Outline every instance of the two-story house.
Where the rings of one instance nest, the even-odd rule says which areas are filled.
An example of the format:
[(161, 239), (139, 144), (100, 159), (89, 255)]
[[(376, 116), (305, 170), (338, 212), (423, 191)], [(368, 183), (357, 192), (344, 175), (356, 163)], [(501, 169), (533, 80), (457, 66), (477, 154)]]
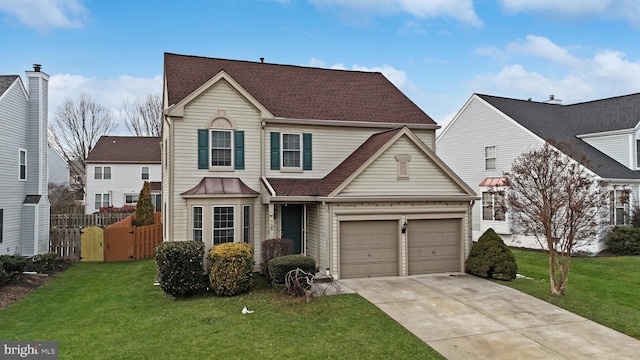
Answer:
[(49, 203), (47, 195), (48, 183), (48, 153), (47, 128), (48, 84), (49, 76), (41, 70), (41, 66), (36, 64), (33, 71), (26, 71), (27, 84), (26, 88), (19, 75), (0, 76), (0, 141), (0, 254), (17, 254), (28, 256), (47, 252), (49, 248)]
[(160, 191), (161, 171), (160, 137), (102, 136), (97, 142), (85, 160), (86, 187), (85, 214), (91, 214), (103, 208), (112, 208), (135, 207), (140, 192), (145, 181), (150, 182), (152, 193), (152, 199), (157, 211), (160, 211), (161, 197)]
[(246, 242), (254, 246), (256, 263), (260, 261), (261, 241), (271, 238), (288, 238), (294, 241), (295, 252), (314, 257), (320, 269), (327, 269), (337, 278), (377, 276), (401, 276), (435, 272), (462, 271), (471, 241), (470, 225), (471, 205), (476, 195), (435, 153), (435, 131), (439, 126), (380, 73), (326, 69), (180, 55), (166, 53), (164, 61), (163, 177), (162, 181), (164, 241), (203, 241), (207, 248), (226, 242)]
[[(436, 142), (439, 156), (477, 192), (483, 196), (474, 206), (472, 225), (475, 240), (488, 228), (492, 228), (511, 246), (540, 248), (533, 236), (518, 235), (509, 219), (509, 214), (503, 212), (501, 206), (497, 206), (501, 192), (492, 191), (499, 187), (508, 188), (508, 179), (502, 177), (509, 170), (517, 156), (546, 142), (560, 146), (559, 150), (581, 162), (583, 155), (588, 161), (586, 169), (609, 188), (609, 223), (616, 225), (629, 225), (630, 206), (637, 204), (639, 197), (640, 171), (640, 93), (568, 105), (562, 105), (552, 99), (545, 102), (514, 99), (474, 93), (462, 108), (442, 132)], [(593, 237), (590, 245), (576, 250), (596, 253), (604, 249), (603, 237)], [(631, 196), (627, 202), (627, 193)]]

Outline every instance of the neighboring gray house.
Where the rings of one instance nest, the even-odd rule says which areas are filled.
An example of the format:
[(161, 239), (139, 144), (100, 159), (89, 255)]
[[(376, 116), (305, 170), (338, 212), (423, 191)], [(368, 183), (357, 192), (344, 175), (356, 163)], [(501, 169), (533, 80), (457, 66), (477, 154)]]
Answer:
[(49, 203), (47, 195), (48, 167), (47, 115), (49, 75), (40, 71), (40, 65), (34, 65), (34, 70), (26, 72), (27, 88), (23, 83), (19, 75), (0, 76), (0, 154), (0, 219), (0, 254), (20, 254), (25, 256), (48, 252), (49, 226)]
[[(585, 167), (607, 185), (610, 194), (609, 207), (609, 223), (619, 225), (629, 224), (630, 206), (639, 200), (640, 168), (640, 94), (635, 94), (569, 105), (562, 105), (554, 101), (540, 102), (478, 94), (474, 94), (437, 138), (437, 154), (483, 198), (474, 205), (472, 224), (474, 240), (478, 238), (487, 228), (493, 228), (508, 245), (539, 248), (534, 238), (515, 234), (508, 213), (502, 213), (499, 207), (494, 206), (500, 194), (490, 190), (497, 187), (507, 187), (508, 181), (501, 176), (509, 170), (516, 157), (526, 151), (541, 146), (546, 142), (570, 144), (571, 149), (577, 153), (585, 155), (591, 163)], [(578, 250), (598, 252), (605, 248), (601, 238), (592, 240), (591, 245)], [(625, 202), (625, 193), (630, 193), (631, 201)]]
[(70, 180), (70, 176), (69, 167), (67, 163), (64, 159), (50, 144), (48, 147), (48, 183), (63, 184), (68, 184)]
[(313, 257), (321, 269), (328, 269), (335, 278), (382, 276), (398, 276), (463, 270), (470, 247), (470, 208), (477, 195), (435, 155), (435, 131), (439, 126), (380, 73), (326, 69), (179, 55), (165, 54), (164, 81), (164, 115), (162, 143), (162, 210), (165, 241), (203, 241), (207, 248), (226, 242), (246, 242), (254, 246), (256, 265), (260, 262), (261, 241), (272, 238), (287, 238), (294, 241), (294, 251)]

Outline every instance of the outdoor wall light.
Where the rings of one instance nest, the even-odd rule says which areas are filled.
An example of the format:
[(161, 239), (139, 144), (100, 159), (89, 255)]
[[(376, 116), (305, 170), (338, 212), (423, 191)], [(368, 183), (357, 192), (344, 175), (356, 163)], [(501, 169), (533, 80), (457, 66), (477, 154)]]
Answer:
[(408, 225), (406, 224), (408, 223), (404, 222), (401, 228), (402, 233), (405, 234), (407, 230)]

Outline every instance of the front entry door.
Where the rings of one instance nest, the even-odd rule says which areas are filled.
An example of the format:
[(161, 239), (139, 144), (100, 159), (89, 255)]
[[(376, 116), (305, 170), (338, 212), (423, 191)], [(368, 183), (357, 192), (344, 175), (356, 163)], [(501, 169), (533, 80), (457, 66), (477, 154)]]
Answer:
[(281, 214), (282, 238), (293, 240), (294, 245), (293, 254), (302, 254), (302, 225), (303, 205), (297, 204), (286, 204), (281, 206)]

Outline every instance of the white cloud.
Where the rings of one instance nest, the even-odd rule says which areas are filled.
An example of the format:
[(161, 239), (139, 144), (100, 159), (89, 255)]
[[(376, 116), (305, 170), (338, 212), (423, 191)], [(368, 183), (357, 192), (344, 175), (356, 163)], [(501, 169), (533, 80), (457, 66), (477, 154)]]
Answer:
[(87, 77), (81, 75), (63, 74), (50, 75), (49, 88), (49, 119), (52, 121), (59, 106), (63, 103), (65, 99), (77, 99), (81, 93), (85, 93), (90, 96), (93, 101), (109, 109), (113, 112), (114, 116), (119, 117), (120, 109), (124, 99), (131, 99), (145, 96), (150, 93), (158, 93), (162, 91), (162, 79), (160, 75), (150, 78), (138, 78), (127, 75), (123, 75), (117, 78), (106, 79)]
[(307, 0), (311, 3), (319, 7), (340, 8), (345, 8), (359, 12), (363, 12), (371, 14), (379, 14), (383, 15), (401, 13), (406, 13), (418, 18), (429, 18), (446, 17), (455, 19), (463, 23), (476, 27), (482, 26), (482, 22), (477, 15), (474, 9), (472, 0), (432, 0), (426, 1), (404, 0), (379, 0), (375, 1), (367, 0)]
[[(502, 94), (506, 96), (523, 98), (532, 97), (537, 100), (542, 100), (552, 93), (566, 103), (570, 103), (626, 94), (640, 92), (640, 60), (630, 60), (624, 52), (607, 50), (597, 52), (589, 56), (579, 57), (571, 54), (569, 50), (558, 45), (546, 38), (530, 35), (527, 40), (514, 42), (507, 45), (504, 54), (527, 55), (521, 62), (505, 65), (497, 74), (481, 74), (472, 81), (476, 91)], [(547, 75), (528, 69), (534, 67), (538, 68), (554, 67), (554, 75)], [(493, 56), (492, 52), (485, 51), (485, 53)]]
[(15, 17), (27, 27), (38, 29), (40, 31), (47, 31), (53, 28), (82, 28), (89, 15), (88, 9), (78, 0), (0, 0), (0, 11)]
[(597, 17), (611, 19), (622, 18), (637, 26), (640, 26), (640, 3), (636, 0), (565, 0), (561, 1), (553, 0), (501, 0), (502, 7), (509, 12), (534, 12), (546, 14), (550, 14), (554, 16), (579, 17)]
[[(391, 82), (400, 89), (409, 90), (417, 88), (409, 79), (405, 71), (399, 70), (390, 65), (385, 64), (385, 65), (374, 67), (368, 67), (355, 64), (351, 66), (350, 70), (369, 72), (380, 72)], [(309, 66), (334, 69), (335, 70), (346, 70), (350, 69), (343, 64), (339, 63), (334, 64), (329, 67), (328, 68), (323, 60), (315, 58), (311, 58), (308, 64)]]

